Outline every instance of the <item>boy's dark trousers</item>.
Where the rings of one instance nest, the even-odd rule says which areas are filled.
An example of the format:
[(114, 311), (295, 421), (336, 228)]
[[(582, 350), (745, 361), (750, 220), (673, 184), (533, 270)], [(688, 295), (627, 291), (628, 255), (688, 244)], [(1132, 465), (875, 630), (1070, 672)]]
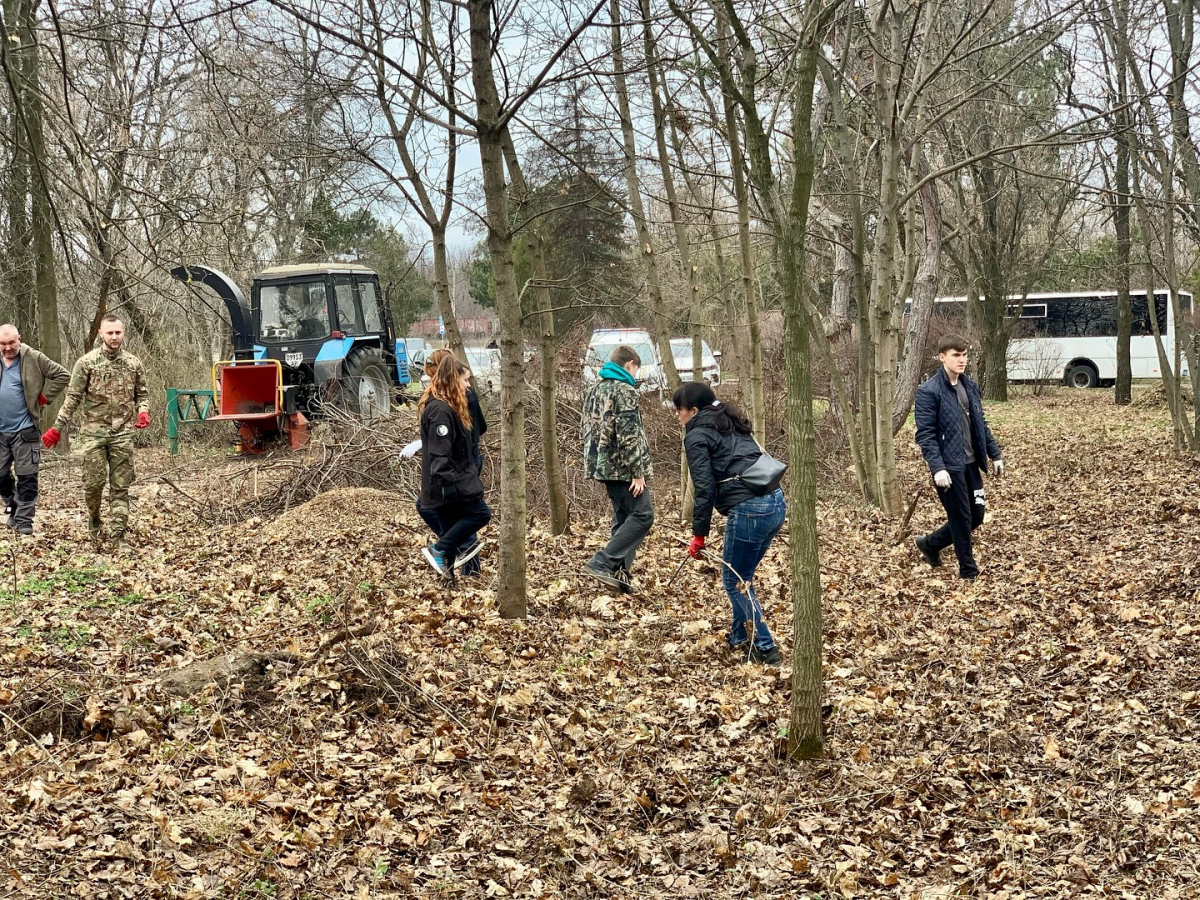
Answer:
[(630, 573), (638, 549), (649, 532), (654, 522), (654, 512), (649, 489), (644, 489), (641, 494), (635, 497), (630, 490), (631, 482), (607, 480), (602, 482), (605, 486), (613, 509), (610, 540), (605, 547), (595, 553), (589, 564), (605, 572), (624, 570)]
[(945, 489), (937, 488), (938, 494), (947, 515), (947, 523), (926, 537), (927, 548), (935, 554), (952, 544), (959, 564), (960, 578), (975, 578), (978, 574), (978, 568), (973, 556), (971, 532), (983, 522), (986, 504), (981, 474), (976, 465), (968, 465), (965, 471), (950, 471), (951, 486)]

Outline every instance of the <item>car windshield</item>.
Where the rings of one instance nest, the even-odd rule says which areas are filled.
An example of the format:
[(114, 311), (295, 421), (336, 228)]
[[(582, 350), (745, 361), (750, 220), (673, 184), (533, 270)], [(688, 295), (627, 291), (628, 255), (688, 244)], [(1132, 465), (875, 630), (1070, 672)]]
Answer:
[(311, 281), (302, 283), (266, 284), (262, 285), (259, 292), (260, 322), (260, 337), (265, 341), (319, 339), (330, 335), (329, 318), (324, 281)]
[(498, 362), (497, 356), (492, 355), (497, 351), (474, 348), (466, 348), (467, 362), (474, 372), (484, 371), (494, 368)]
[[(614, 349), (624, 342), (596, 343), (590, 347), (587, 358), (588, 364), (598, 368), (608, 361)], [(638, 354), (643, 366), (654, 361), (653, 347), (647, 342), (627, 344)]]
[[(690, 366), (692, 358), (692, 341), (688, 339), (671, 339), (672, 354), (676, 362), (677, 368), (681, 365)], [(715, 358), (706, 342), (702, 342), (702, 365), (707, 366), (715, 365)]]

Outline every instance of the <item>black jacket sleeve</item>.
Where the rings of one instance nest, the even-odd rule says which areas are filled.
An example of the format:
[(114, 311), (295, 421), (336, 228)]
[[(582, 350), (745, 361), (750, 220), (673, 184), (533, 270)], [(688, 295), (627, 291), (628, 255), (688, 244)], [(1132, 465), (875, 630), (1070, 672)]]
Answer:
[(453, 454), (453, 439), (455, 431), (455, 423), (451, 421), (451, 412), (446, 408), (439, 406), (429, 408), (426, 412), (427, 426), (425, 430), (426, 439), (423, 446), (423, 451), (428, 460), (430, 476), (443, 485), (452, 483), (456, 478)]
[(467, 398), (469, 415), (471, 419), (476, 441), (484, 435), (489, 427), (482, 410), (480, 402), (475, 391), (472, 389), (467, 391)]
[(694, 485), (693, 536), (706, 537), (710, 534), (712, 513), (717, 493), (717, 482), (712, 463), (711, 449), (706, 438), (707, 429), (697, 429), (685, 435), (684, 444), (689, 470)]

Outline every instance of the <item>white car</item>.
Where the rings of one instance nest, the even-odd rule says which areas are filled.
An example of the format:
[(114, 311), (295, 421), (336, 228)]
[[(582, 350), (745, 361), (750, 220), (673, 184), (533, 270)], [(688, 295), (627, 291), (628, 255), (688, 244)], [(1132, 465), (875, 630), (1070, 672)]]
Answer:
[(666, 384), (661, 369), (660, 359), (657, 348), (648, 331), (637, 329), (601, 329), (593, 332), (584, 358), (582, 375), (585, 382), (594, 382), (598, 377), (598, 372), (618, 345), (629, 345), (638, 355), (641, 360), (641, 366), (638, 373), (638, 386), (641, 391), (652, 391), (665, 388)]
[(468, 364), (471, 369), (477, 385), (482, 391), (491, 392), (499, 392), (501, 381), (501, 359), (499, 350), (479, 347), (466, 347), (465, 351)]
[[(473, 347), (465, 347), (468, 365), (479, 389), (485, 392), (499, 392), (501, 381), (500, 358), (500, 351), (496, 349)], [(431, 381), (430, 377), (422, 372), (420, 380), (422, 386), (428, 385)]]
[[(673, 338), (670, 342), (675, 365), (681, 380), (685, 382), (695, 380), (693, 372), (693, 355), (692, 340), (688, 338)], [(702, 340), (702, 380), (715, 387), (721, 380), (721, 370), (718, 359), (720, 353), (712, 351), (707, 343)]]

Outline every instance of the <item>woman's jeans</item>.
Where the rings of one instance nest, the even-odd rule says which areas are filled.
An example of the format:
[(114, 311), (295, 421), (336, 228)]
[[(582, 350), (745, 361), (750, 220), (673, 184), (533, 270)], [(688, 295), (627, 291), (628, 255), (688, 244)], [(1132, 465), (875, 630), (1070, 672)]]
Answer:
[(764, 620), (762, 609), (756, 597), (752, 582), (757, 568), (785, 521), (787, 509), (782, 490), (777, 489), (770, 494), (745, 500), (730, 510), (727, 518), (723, 549), (723, 584), (731, 603), (733, 620), (728, 641), (735, 648), (751, 639), (756, 648), (765, 651), (775, 646), (775, 642)]

